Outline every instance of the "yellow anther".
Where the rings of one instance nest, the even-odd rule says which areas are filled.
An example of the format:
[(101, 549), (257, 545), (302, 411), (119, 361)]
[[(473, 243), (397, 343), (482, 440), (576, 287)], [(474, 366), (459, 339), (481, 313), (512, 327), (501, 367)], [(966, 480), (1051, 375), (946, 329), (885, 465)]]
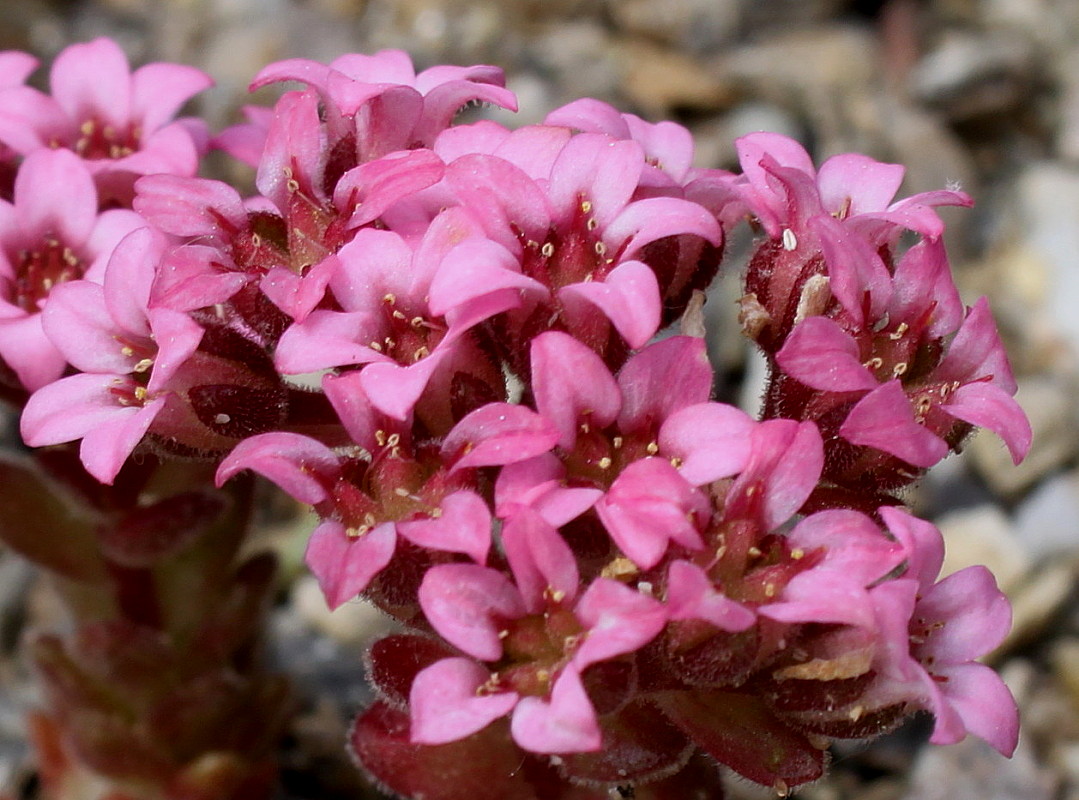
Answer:
[(796, 561), (801, 559), (805, 557), (805, 551), (801, 548), (795, 548), (791, 550), (790, 555), (791, 559)]
[(599, 467), (604, 470), (609, 469), (613, 463), (611, 458), (604, 456), (597, 462)]
[(605, 243), (601, 241), (597, 241), (594, 245), (594, 250), (597, 255), (602, 256), (606, 255), (607, 249)]
[(646, 452), (650, 455), (656, 455), (659, 451), (659, 447), (657, 441), (653, 441), (648, 444), (646, 448)]
[(586, 214), (591, 213), (593, 206), (591, 200), (582, 200), (580, 207), (582, 212)]
[(143, 373), (150, 369), (153, 365), (153, 359), (145, 358), (135, 364), (132, 370), (136, 373)]
[(540, 250), (541, 253), (544, 257), (549, 258), (553, 256), (555, 249), (553, 243), (549, 242), (545, 242)]
[(798, 241), (796, 235), (790, 228), (783, 230), (782, 237), (782, 244), (785, 251), (792, 251), (796, 249), (798, 245)]
[(893, 366), (892, 375), (894, 378), (898, 378), (904, 374), (908, 368), (908, 364), (905, 362), (900, 362)]

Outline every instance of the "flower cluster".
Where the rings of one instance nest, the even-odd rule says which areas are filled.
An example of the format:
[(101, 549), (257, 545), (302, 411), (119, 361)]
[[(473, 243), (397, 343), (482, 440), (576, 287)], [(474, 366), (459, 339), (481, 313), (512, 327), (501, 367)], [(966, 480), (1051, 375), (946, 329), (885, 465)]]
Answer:
[[(953, 743), (971, 732), (1009, 755), (1017, 739), (1016, 706), (997, 675), (975, 661), (1002, 641), (1011, 614), (990, 573), (976, 566), (938, 581), (943, 546), (938, 530), (902, 509), (895, 495), (982, 425), (1000, 435), (1017, 462), (1031, 443), (1011, 372), (984, 300), (965, 309), (952, 282), (934, 205), (969, 205), (967, 195), (948, 190), (892, 202), (904, 170), (857, 155), (836, 156), (817, 169), (795, 141), (763, 132), (738, 140), (743, 174), (693, 168), (689, 132), (582, 99), (516, 131), (490, 121), (452, 125), (458, 110), (475, 102), (515, 108), (496, 67), (437, 67), (417, 73), (401, 51), (341, 57), (328, 66), (298, 59), (267, 66), (252, 85), (297, 82), (271, 109), (248, 109), (248, 122), (210, 138), (197, 122), (169, 120), (209, 80), (185, 66), (153, 64), (130, 73), (116, 44), (101, 40), (67, 49), (53, 65), (50, 96), (18, 84), (0, 88), (0, 155), (15, 171), (10, 198), (0, 201), (0, 348), (8, 394), (22, 404), (21, 433), (32, 448), (78, 441), (85, 470), (107, 485), (144, 453), (214, 462), (219, 486), (247, 469), (264, 476), (319, 516), (306, 559), (333, 608), (362, 595), (406, 627), (373, 645), (367, 671), (379, 697), (356, 721), (352, 745), (362, 765), (389, 789), (410, 797), (596, 798), (622, 786), (656, 798), (719, 790), (717, 762), (781, 792), (822, 775), (831, 739), (877, 736), (919, 710), (935, 715), (934, 743)], [(742, 324), (772, 368), (761, 419), (714, 400), (697, 299), (717, 273), (728, 228), (747, 216), (764, 232), (746, 270)], [(257, 169), (255, 197), (195, 173), (200, 153), (215, 145)], [(3, 54), (19, 79), (34, 66), (21, 54)]]

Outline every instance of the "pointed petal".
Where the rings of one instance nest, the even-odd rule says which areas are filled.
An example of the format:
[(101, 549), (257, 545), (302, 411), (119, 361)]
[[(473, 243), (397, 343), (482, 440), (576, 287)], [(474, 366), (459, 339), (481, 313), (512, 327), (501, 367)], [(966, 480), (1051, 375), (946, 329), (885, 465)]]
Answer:
[(390, 562), (396, 547), (396, 536), (393, 523), (382, 523), (359, 537), (354, 539), (347, 535), (343, 524), (335, 520), (326, 520), (317, 527), (310, 537), (305, 554), (305, 562), (317, 579), (329, 606), (333, 610), (352, 599), (366, 589), (372, 579)]
[(638, 650), (652, 640), (667, 624), (667, 611), (663, 604), (649, 596), (610, 579), (598, 578), (589, 586), (576, 605), (575, 614), (588, 629), (585, 638), (573, 657), (573, 663), (580, 671), (591, 664)]
[(929, 468), (948, 455), (948, 445), (926, 428), (916, 422), (913, 408), (899, 381), (895, 380), (882, 385), (868, 394), (855, 405), (840, 428), (840, 435), (853, 444), (872, 447), (900, 458), (917, 467)]
[(429, 568), (418, 591), (418, 599), (429, 622), (443, 638), (469, 655), (484, 661), (497, 661), (502, 655), (502, 641), (498, 634), (501, 621), (520, 618), (526, 613), (520, 594), (512, 583), (503, 573), (482, 566), (467, 564), (444, 564)]
[(486, 503), (478, 494), (469, 490), (460, 490), (445, 497), (440, 504), (441, 516), (397, 523), (398, 533), (417, 545), (447, 552), (464, 553), (481, 565), (485, 563), (490, 548), (492, 519)]
[(644, 346), (655, 334), (659, 326), (661, 311), (661, 300), (658, 282), (652, 269), (641, 261), (628, 261), (622, 263), (609, 273), (603, 281), (592, 281), (567, 285), (560, 290), (559, 294), (564, 303), (571, 298), (578, 298), (599, 309), (612, 323), (631, 348), (636, 349)]

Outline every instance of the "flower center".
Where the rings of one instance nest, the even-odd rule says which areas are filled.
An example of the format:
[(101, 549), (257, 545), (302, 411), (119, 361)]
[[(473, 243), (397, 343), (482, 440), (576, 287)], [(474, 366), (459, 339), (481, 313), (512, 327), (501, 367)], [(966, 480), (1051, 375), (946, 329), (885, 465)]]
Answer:
[(133, 126), (123, 130), (118, 130), (113, 126), (92, 118), (80, 124), (79, 135), (74, 144), (74, 150), (80, 156), (87, 159), (120, 159), (138, 150), (141, 133), (138, 128)]
[(45, 299), (53, 287), (57, 284), (82, 277), (84, 270), (80, 260), (71, 249), (63, 245), (55, 238), (47, 237), (38, 249), (22, 251), (19, 255), (12, 302), (28, 313), (35, 313), (40, 311)]

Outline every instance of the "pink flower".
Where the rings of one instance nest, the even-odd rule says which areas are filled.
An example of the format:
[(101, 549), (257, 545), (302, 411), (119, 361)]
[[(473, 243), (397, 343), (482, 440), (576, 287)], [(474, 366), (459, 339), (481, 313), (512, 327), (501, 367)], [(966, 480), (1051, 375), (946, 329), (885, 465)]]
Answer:
[(878, 245), (891, 240), (904, 228), (933, 239), (939, 238), (944, 226), (933, 209), (937, 205), (971, 205), (971, 198), (962, 192), (949, 190), (924, 193), (892, 203), (906, 170), (900, 165), (883, 163), (859, 154), (844, 154), (831, 157), (816, 170), (809, 155), (797, 141), (778, 134), (761, 132), (742, 137), (735, 142), (746, 180), (741, 189), (746, 202), (773, 239), (781, 238), (784, 230), (792, 230), (796, 243), (807, 230), (807, 220), (824, 215), (833, 216)]
[(202, 140), (187, 123), (170, 121), (183, 103), (212, 84), (210, 78), (195, 68), (175, 64), (151, 63), (131, 72), (125, 54), (113, 40), (100, 38), (88, 43), (71, 45), (57, 56), (50, 73), (51, 96), (25, 86), (6, 90), (0, 114), (0, 140), (24, 156), (37, 149), (61, 147), (72, 150), (81, 157), (98, 180), (117, 172), (138, 175), (163, 172), (190, 175), (197, 169)]
[(293, 59), (274, 63), (261, 70), (250, 86), (252, 90), (279, 81), (300, 81), (317, 90), (329, 110), (326, 120), (331, 146), (349, 137), (353, 139), (355, 161), (350, 166), (380, 157), (390, 152), (431, 145), (438, 133), (447, 127), (461, 108), (473, 102), (484, 102), (515, 110), (516, 100), (513, 94), (504, 88), (504, 77), (500, 69), (483, 65), (468, 67), (437, 66), (416, 74), (408, 53), (397, 50), (384, 50), (372, 55), (351, 54), (339, 57), (327, 65), (304, 59)]
[(975, 660), (999, 646), (1010, 626), (1011, 614), (1008, 602), (985, 567), (969, 567), (935, 583), (943, 556), (943, 540), (937, 528), (896, 508), (881, 508), (881, 514), (889, 528), (906, 550), (908, 566), (905, 577), (881, 584), (870, 592), (881, 633), (882, 648), (874, 664), (882, 678), (867, 694), (893, 698), (905, 695), (937, 717), (931, 741), (940, 745), (961, 741), (969, 731), (1009, 757), (1016, 747), (1018, 734), (1018, 711), (1014, 700), (998, 674)]
[(0, 200), (0, 354), (26, 388), (33, 391), (59, 378), (68, 362), (42, 330), (41, 313), (54, 287), (81, 278), (101, 283), (111, 251), (126, 234), (145, 224), (137, 214), (120, 208), (98, 214), (98, 198), (92, 177), (82, 162), (68, 151), (40, 150), (27, 157), (17, 173), (13, 204)]
[(512, 710), (511, 733), (522, 749), (543, 753), (589, 752), (603, 746), (596, 716), (580, 678), (587, 666), (637, 650), (657, 635), (667, 620), (664, 607), (655, 600), (609, 579), (598, 578), (581, 594), (574, 554), (553, 528), (533, 512), (523, 510), (504, 524), (503, 539), (514, 580), (495, 570), (474, 565), (443, 565), (430, 568), (420, 588), (420, 602), (435, 631), (476, 660), (491, 662), (510, 660), (494, 675), (470, 659), (452, 658), (437, 662), (417, 675), (410, 694), (413, 743), (437, 744), (464, 738)]
[(26, 444), (36, 447), (81, 439), (80, 456), (86, 469), (102, 483), (111, 483), (128, 457), (170, 400), (172, 379), (198, 347), (204, 330), (184, 313), (150, 304), (150, 290), (155, 268), (167, 245), (163, 235), (142, 227), (127, 236), (115, 249), (106, 271), (104, 286), (84, 280), (67, 282), (55, 288), (46, 307), (43, 324), (50, 339), (67, 361), (82, 372), (39, 388), (28, 400), (20, 423)]

